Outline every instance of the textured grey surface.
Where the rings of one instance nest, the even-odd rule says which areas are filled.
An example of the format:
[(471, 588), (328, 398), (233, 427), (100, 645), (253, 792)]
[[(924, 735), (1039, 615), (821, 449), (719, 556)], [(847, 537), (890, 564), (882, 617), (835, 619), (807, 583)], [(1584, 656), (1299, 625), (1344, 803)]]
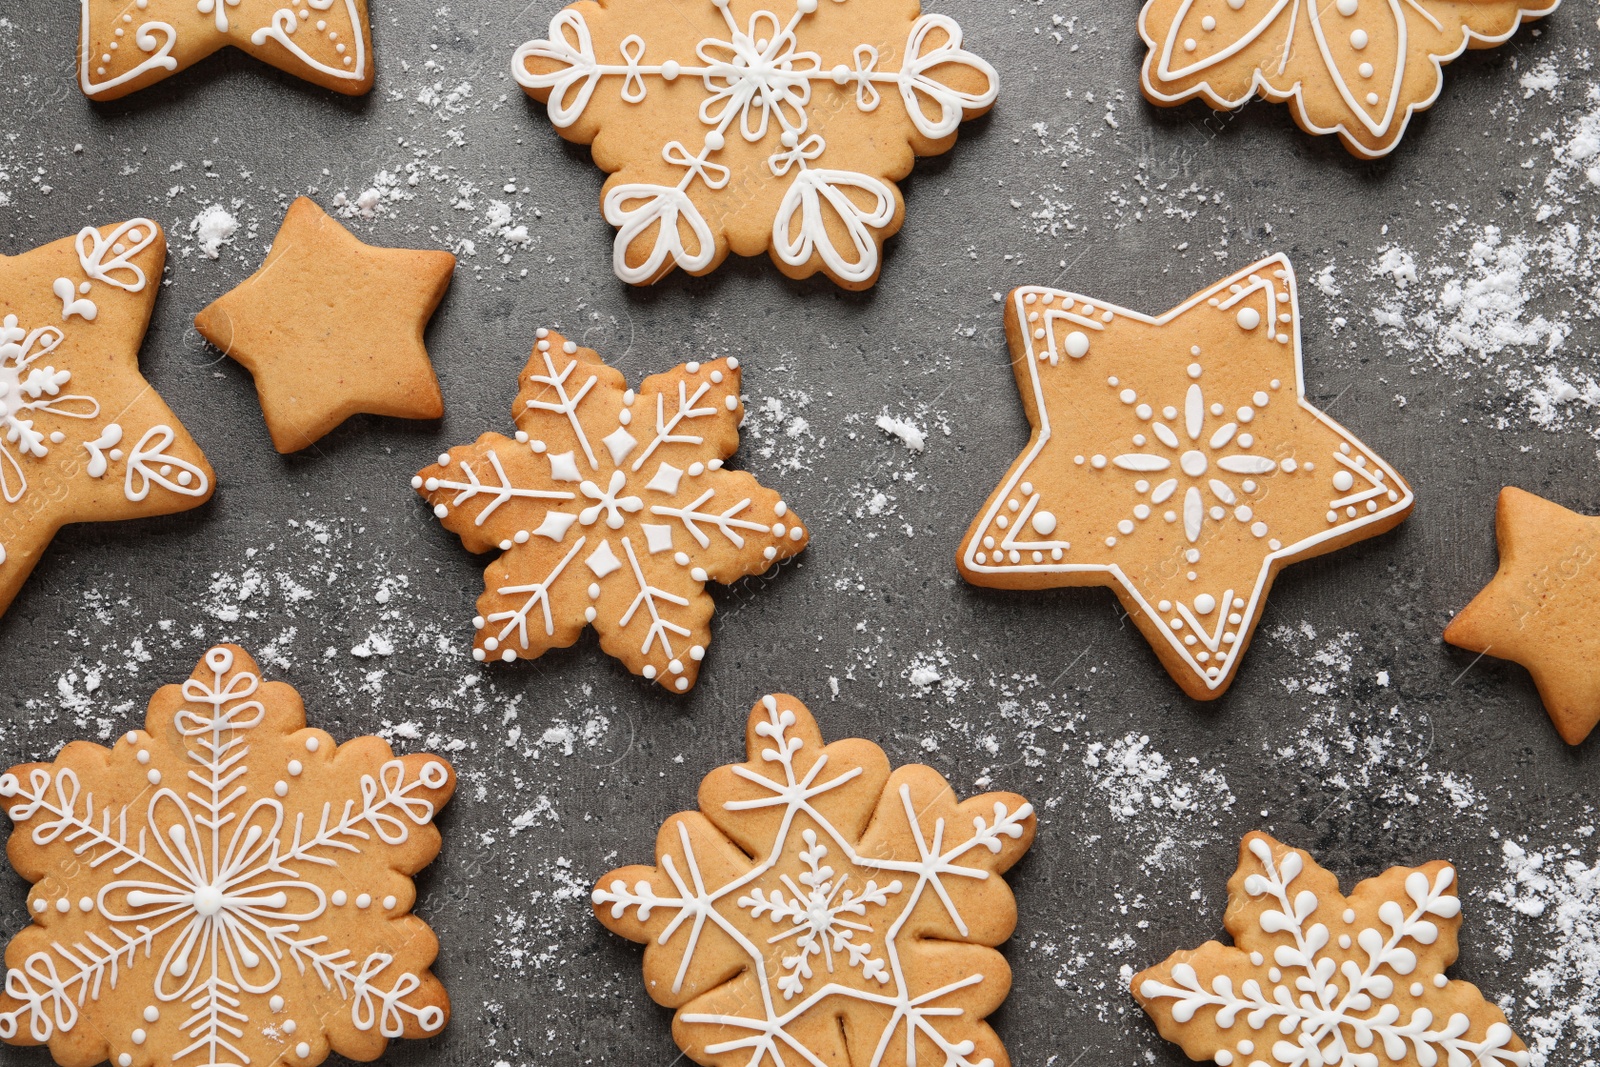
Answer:
[[(312, 720), (340, 737), (383, 730), (403, 749), (444, 751), (462, 775), (418, 909), (439, 933), (455, 1017), (442, 1038), (390, 1047), (390, 1063), (672, 1063), (669, 1014), (650, 1003), (639, 980), (640, 949), (601, 930), (583, 897), (611, 866), (648, 860), (659, 821), (692, 803), (702, 773), (739, 756), (746, 711), (767, 690), (793, 691), (814, 708), (827, 735), (875, 738), (896, 762), (930, 762), (965, 795), (987, 783), (1027, 794), (1042, 810), (1037, 845), (1011, 876), (1019, 904), (1012, 997), (993, 1019), (1017, 1064), (1182, 1062), (1135, 1009), (1119, 975), (1217, 935), (1239, 834), (1260, 827), (1311, 850), (1349, 882), (1393, 864), (1447, 857), (1460, 865), (1468, 904), (1458, 976), (1473, 979), (1524, 1023), (1578, 990), (1536, 991), (1525, 978), (1560, 941), (1554, 925), (1490, 898), (1505, 879), (1502, 840), (1586, 846), (1596, 743), (1569, 750), (1552, 731), (1523, 670), (1442, 646), (1441, 627), (1493, 572), (1493, 496), (1508, 481), (1590, 513), (1600, 511), (1589, 407), (1580, 396), (1537, 420), (1539, 365), (1582, 369), (1595, 346), (1594, 185), (1560, 158), (1577, 122), (1594, 109), (1595, 5), (1573, 0), (1541, 28), (1449, 67), (1445, 94), (1388, 161), (1361, 164), (1262, 103), (1234, 116), (1147, 107), (1138, 96), (1137, 6), (940, 0), (1002, 74), (1000, 105), (904, 183), (908, 219), (872, 292), (784, 280), (763, 258), (633, 291), (614, 280), (588, 152), (566, 145), (505, 74), (513, 46), (541, 33), (557, 2), (436, 5), (374, 0), (378, 88), (365, 100), (339, 98), (231, 52), (111, 106), (86, 104), (71, 82), (76, 5), (7, 2), (0, 28), (0, 246), (12, 254), (93, 224), (147, 214), (169, 227), (173, 254), (142, 357), (145, 372), (191, 430), (220, 474), (214, 502), (168, 520), (65, 530), (0, 625), (0, 761), (43, 758), (72, 737), (106, 738), (136, 722), (155, 687), (185, 677), (208, 643), (237, 639), (304, 695)], [(1291, 255), (1301, 275), (1307, 392), (1411, 479), (1418, 510), (1397, 532), (1284, 573), (1232, 692), (1207, 706), (1183, 698), (1102, 589), (1019, 595), (966, 587), (952, 568), (959, 534), (1026, 438), (994, 295), (1022, 283), (1054, 283), (1155, 313), (1265, 253)], [(815, 532), (810, 550), (779, 573), (720, 591), (710, 661), (694, 694), (678, 700), (624, 673), (587, 638), (538, 662), (479, 669), (466, 654), (481, 568), (413, 497), (408, 477), (443, 447), (507, 425), (515, 381), (539, 325), (559, 326), (637, 377), (712, 352), (742, 358), (750, 417), (737, 463), (781, 490)], [(290, 198), (356, 196), (386, 169), (402, 181), (354, 231), (373, 243), (466, 250), (428, 339), (449, 409), (439, 425), (357, 417), (301, 456), (272, 452), (249, 377), (197, 338), (191, 315), (256, 267)], [(1512, 319), (1533, 333), (1495, 348), (1441, 356), (1449, 274), (1468, 279), (1487, 224), (1530, 249)], [(242, 225), (215, 261), (199, 253), (186, 227), (208, 203), (222, 203)], [(910, 418), (929, 433), (919, 454), (873, 427), (879, 413)], [(24, 924), (24, 883), (0, 877), (0, 931)], [(1419, 277), (1395, 276), (1374, 271), (1390, 246), (1411, 250)], [(490, 200), (503, 200), (531, 240), (506, 244)], [(1593, 1059), (1593, 1041), (1562, 1030), (1563, 1062)], [(1564, 224), (1578, 223), (1577, 266), (1554, 253)], [(44, 1064), (45, 1052), (5, 1050), (5, 1063)], [(1557, 359), (1534, 319), (1566, 332)], [(1382, 327), (1373, 312), (1403, 309), (1405, 326)]]

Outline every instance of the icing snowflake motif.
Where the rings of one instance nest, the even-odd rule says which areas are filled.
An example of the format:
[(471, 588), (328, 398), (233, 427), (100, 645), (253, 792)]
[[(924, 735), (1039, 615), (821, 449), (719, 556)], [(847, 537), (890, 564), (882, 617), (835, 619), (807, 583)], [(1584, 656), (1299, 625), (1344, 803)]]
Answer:
[(286, 685), (261, 682), (255, 663), (233, 646), (209, 650), (190, 679), (153, 697), (145, 731), (131, 731), (110, 751), (82, 742), (67, 747), (54, 763), (21, 766), (0, 777), (0, 791), (15, 827), (9, 853), (19, 872), (35, 882), (29, 901), (34, 923), (13, 939), (0, 1011), (0, 1038), (12, 1043), (49, 1043), (58, 1061), (232, 1066), (281, 1061), (314, 1067), (332, 1051), (367, 1060), (379, 1054), (389, 1038), (435, 1034), (446, 1022), (449, 1002), (428, 968), (438, 947), (429, 930), (408, 912), (414, 895), (410, 875), (430, 861), (440, 845), (430, 820), (454, 789), (453, 773), (445, 761), (426, 755), (395, 758), (381, 739), (366, 737), (339, 747), (322, 731), (307, 729), (299, 697)]
[(1286, 847), (1264, 834), (1252, 833), (1242, 842), (1238, 872), (1229, 884), (1231, 902), (1224, 920), (1235, 945), (1208, 942), (1197, 951), (1175, 953), (1167, 962), (1133, 977), (1132, 990), (1168, 1040), (1178, 1042), (1192, 1059), (1212, 1061), (1222, 1067), (1377, 1067), (1381, 1063), (1462, 1067), (1526, 1067), (1531, 1058), (1498, 1009), (1467, 982), (1449, 980), (1444, 971), (1456, 958), (1460, 911), (1454, 867), (1438, 861), (1418, 868), (1395, 868), (1359, 885), (1347, 900), (1340, 892), (1337, 879), (1303, 852)]
[(597, 627), (603, 648), (636, 672), (677, 693), (692, 688), (709, 643), (712, 606), (706, 582), (730, 583), (798, 553), (809, 540), (806, 528), (776, 493), (722, 464), (736, 450), (741, 415), (739, 362), (733, 358), (688, 363), (646, 380), (636, 392), (594, 352), (541, 328), (512, 413), (518, 428), (515, 439), (493, 434), (452, 450), (412, 480), (439, 518), (472, 552), (498, 549), (504, 554), (486, 570), (486, 591), (479, 600), (474, 657), (480, 661), (531, 658), (575, 642), (587, 624)]
[[(1077, 294), (1033, 287), (1013, 291), (1007, 308), (1018, 382), (1035, 429), (1032, 441), (974, 521), (959, 553), (962, 573), (974, 583), (1014, 588), (1098, 583), (1112, 585), (1148, 638), (1183, 668), (1173, 674), (1190, 694), (1205, 700), (1227, 689), (1254, 628), (1272, 578), (1282, 565), (1388, 529), (1403, 518), (1414, 502), (1410, 489), (1391, 467), (1304, 399), (1295, 278), (1286, 257), (1272, 257), (1214, 286), (1161, 317), (1151, 317)], [(1081, 499), (1125, 502), (1107, 519), (1105, 509), (1080, 507)]]
[(628, 867), (602, 877), (592, 895), (596, 915), (610, 930), (645, 944), (646, 988), (659, 1003), (677, 1009), (673, 1036), (696, 1062), (739, 1062), (754, 1067), (847, 1062), (878, 1067), (905, 1064), (987, 1067), (1008, 1062), (998, 1038), (982, 1020), (1004, 1001), (1010, 973), (994, 948), (1011, 934), (1016, 906), (1001, 875), (1027, 851), (1036, 828), (1032, 807), (1018, 795), (994, 793), (958, 802), (945, 780), (931, 768), (909, 765), (891, 773), (882, 750), (865, 740), (848, 740), (825, 747), (810, 712), (792, 697), (776, 695), (757, 703), (747, 729), (748, 762), (712, 771), (701, 787), (701, 810), (671, 817), (658, 835), (656, 867)]
[[(964, 47), (961, 27), (943, 14), (909, 18), (882, 0), (793, 0), (793, 9), (780, 12), (732, 0), (698, 0), (709, 21), (681, 10), (664, 22), (644, 0), (601, 5), (585, 0), (556, 14), (546, 38), (525, 43), (513, 57), (512, 75), (532, 95), (547, 102), (550, 119), (565, 137), (596, 144), (596, 160), (613, 173), (602, 199), (605, 218), (617, 228), (612, 266), (629, 284), (651, 284), (676, 266), (698, 275), (715, 268), (730, 250), (751, 255), (767, 247), (782, 271), (798, 278), (822, 270), (843, 286), (862, 289), (877, 280), (882, 240), (898, 229), (904, 208), (894, 182), (910, 171), (911, 155), (947, 152), (960, 122), (988, 110), (997, 95), (996, 71)], [(687, 90), (703, 94), (689, 119), (676, 103)], [(637, 136), (638, 129), (660, 130), (664, 143)], [(903, 39), (899, 49), (869, 42)]]
[[(148, 286), (147, 267), (159, 274), (165, 247), (159, 226), (141, 217), (107, 228), (85, 227), (75, 238), (53, 243), (9, 261), (10, 278), (0, 276), (15, 295), (11, 310), (0, 317), (0, 613), (5, 608), (59, 523), (99, 517), (74, 505), (71, 486), (111, 478), (122, 481), (122, 498), (130, 504), (145, 504), (154, 487), (163, 490), (142, 513), (163, 514), (195, 506), (211, 493), (211, 472), (186, 434), (181, 445), (172, 414), (137, 375), (137, 346), (155, 294)], [(62, 272), (47, 289), (30, 292), (20, 282), (32, 279), (32, 263), (47, 261)], [(47, 512), (64, 506), (71, 516), (53, 521)], [(122, 359), (132, 363), (132, 374), (123, 374)], [(102, 317), (102, 305), (115, 311)]]
[(92, 98), (111, 99), (146, 86), (223, 47), (236, 46), (294, 75), (328, 80), (339, 92), (364, 93), (371, 85), (365, 5), (356, 0), (289, 0), (280, 6), (253, 4), (243, 13), (236, 0), (82, 0), (82, 25), (78, 68), (81, 91)]
[(1218, 109), (1242, 106), (1252, 95), (1292, 104), (1297, 124), (1312, 134), (1337, 134), (1349, 152), (1368, 159), (1387, 155), (1399, 142), (1412, 115), (1433, 105), (1443, 87), (1443, 67), (1469, 48), (1487, 48), (1509, 40), (1523, 21), (1553, 13), (1560, 0), (1483, 0), (1465, 5), (1437, 0), (1335, 0), (1331, 5), (1304, 0), (1147, 0), (1139, 26), (1149, 50), (1143, 67), (1142, 88), (1151, 103), (1173, 105), (1199, 97)]

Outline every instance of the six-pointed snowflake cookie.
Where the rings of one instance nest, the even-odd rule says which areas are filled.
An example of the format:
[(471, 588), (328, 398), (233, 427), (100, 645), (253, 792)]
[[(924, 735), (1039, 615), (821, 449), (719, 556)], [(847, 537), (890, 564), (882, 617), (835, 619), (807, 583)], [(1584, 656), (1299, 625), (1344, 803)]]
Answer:
[(374, 83), (366, 0), (82, 0), (82, 31), (77, 61), (80, 89), (92, 99), (109, 100), (137, 91), (192, 65), (224, 47), (236, 47), (288, 73), (340, 93), (356, 95), (367, 93)]
[(1243, 840), (1223, 923), (1234, 945), (1210, 942), (1133, 976), (1131, 990), (1166, 1039), (1178, 1043), (1192, 1059), (1229, 1067), (1377, 1067), (1381, 1062), (1402, 1067), (1526, 1067), (1531, 1057), (1500, 1011), (1469, 982), (1449, 979), (1444, 971), (1456, 960), (1461, 919), (1454, 867), (1438, 860), (1416, 868), (1394, 868), (1359, 884), (1348, 898), (1340, 893), (1338, 880), (1303, 851), (1287, 847), (1264, 834), (1252, 833)]
[(677, 693), (692, 688), (709, 643), (713, 603), (704, 585), (757, 574), (804, 549), (809, 532), (780, 496), (746, 473), (723, 468), (737, 447), (742, 413), (738, 359), (690, 362), (646, 379), (636, 392), (595, 353), (542, 328), (513, 407), (516, 439), (492, 433), (442, 455), (412, 483), (471, 552), (502, 551), (485, 572), (486, 590), (478, 602), (474, 656), (479, 661), (530, 658), (574, 643), (588, 624), (597, 628), (602, 648), (635, 672)]
[(151, 700), (144, 730), (131, 730), (110, 749), (86, 742), (66, 745), (54, 762), (18, 766), (0, 778), (0, 796), (14, 825), (7, 852), (15, 869), (33, 885), (27, 904), (33, 920), (5, 949), (6, 979), (0, 998), (0, 1039), (19, 1045), (47, 1044), (59, 1064), (129, 1067), (273, 1064), (316, 1066), (332, 1051), (360, 1061), (378, 1057), (390, 1038), (432, 1036), (448, 1021), (449, 999), (429, 969), (439, 946), (429, 926), (410, 912), (415, 896), (411, 875), (432, 861), (441, 844), (431, 819), (455, 788), (450, 764), (430, 754), (395, 757), (385, 740), (365, 736), (338, 746), (328, 733), (307, 727), (301, 697), (287, 684), (262, 681), (256, 664), (237, 646), (210, 649), (187, 681), (160, 689)]
[(1560, 0), (1472, 0), (1332, 0), (1148, 0), (1140, 17), (1140, 31), (1149, 49), (1143, 66), (1142, 89), (1150, 103), (1170, 107), (1198, 97), (1218, 109), (1239, 107), (1255, 95), (1274, 102), (1288, 102), (1297, 125), (1310, 134), (1337, 134), (1348, 151), (1363, 158), (1383, 157), (1397, 146), (1413, 113), (1430, 108), (1443, 88), (1443, 67), (1469, 48), (1489, 48), (1508, 40), (1523, 21), (1553, 13)]
[(958, 569), (973, 584), (1020, 590), (1085, 585), (1109, 585), (1178, 684), (1195, 699), (1215, 699), (1231, 684), (1274, 578), (1283, 565), (1331, 551), (1390, 529), (1409, 514), (1414, 494), (1392, 467), (1305, 399), (1295, 278), (1287, 257), (1276, 256), (1244, 269), (1156, 318), (1102, 300), (1042, 287), (1014, 289), (1006, 303), (1005, 325), (1032, 438), (971, 525), (958, 553)]
[(847, 289), (872, 286), (879, 273), (882, 242), (902, 224), (904, 207), (896, 181), (910, 173), (914, 156), (940, 154), (952, 148), (960, 122), (988, 111), (997, 93), (995, 69), (963, 46), (963, 30), (946, 15), (920, 14), (915, 0), (756, 0), (582, 0), (552, 18), (548, 38), (527, 42), (514, 55), (512, 73), (529, 94), (548, 104), (549, 117), (564, 138), (593, 145), (594, 162), (610, 174), (602, 194), (603, 215), (618, 229), (612, 258), (616, 275), (633, 285), (653, 283), (677, 266), (696, 275), (713, 270), (730, 252), (754, 257), (766, 250), (783, 273), (799, 279), (821, 271)]
[(960, 802), (939, 772), (919, 764), (891, 770), (884, 752), (872, 742), (853, 738), (824, 746), (815, 720), (796, 698), (775, 694), (757, 703), (745, 733), (749, 761), (716, 769), (701, 783), (698, 811), (671, 816), (657, 835), (656, 865), (623, 868), (601, 877), (592, 895), (596, 917), (616, 933), (646, 945), (643, 968), (647, 990), (658, 1003), (675, 1009), (673, 1038), (694, 1062), (721, 1067), (782, 1067), (786, 1064), (937, 1065), (949, 1067), (1002, 1067), (1010, 1062), (998, 1037), (985, 1021), (1010, 991), (1010, 969), (995, 948), (1010, 936), (1016, 921), (1015, 900), (1002, 876), (1032, 843), (1036, 823), (1031, 805), (1014, 794), (992, 793)]
[(0, 256), (0, 614), (4, 613), (61, 525), (165, 515), (197, 507), (210, 498), (215, 478), (203, 455), (170, 409), (139, 372), (138, 355), (160, 285), (167, 244), (161, 228), (150, 219), (138, 218), (115, 225), (84, 228), (77, 234), (14, 257)]

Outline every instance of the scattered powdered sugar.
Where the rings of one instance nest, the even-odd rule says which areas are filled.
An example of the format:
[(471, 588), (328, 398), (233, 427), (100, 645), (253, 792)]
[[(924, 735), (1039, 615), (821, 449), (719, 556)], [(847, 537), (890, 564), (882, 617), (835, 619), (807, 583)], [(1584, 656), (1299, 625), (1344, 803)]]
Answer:
[(1593, 844), (1594, 826), (1586, 825), (1576, 831), (1585, 844), (1553, 844), (1536, 849), (1508, 840), (1502, 843), (1504, 882), (1486, 895), (1514, 913), (1510, 922), (1504, 925), (1498, 955), (1519, 963), (1518, 949), (1530, 941), (1543, 947), (1532, 949), (1522, 997), (1517, 1001), (1516, 1020), (1518, 1033), (1530, 1047), (1532, 1067), (1560, 1064), (1564, 1067), (1593, 1067), (1600, 1059), (1600, 859)]
[(875, 424), (879, 429), (901, 441), (909, 451), (917, 453), (924, 451), (926, 444), (926, 436), (923, 430), (908, 418), (898, 417), (884, 413), (876, 417)]
[(239, 228), (239, 221), (229, 210), (219, 204), (210, 204), (203, 208), (189, 223), (188, 231), (201, 254), (210, 259), (218, 259), (223, 244), (231, 244), (233, 236)]
[(1153, 833), (1141, 862), (1145, 869), (1164, 869), (1181, 861), (1186, 848), (1211, 840), (1219, 817), (1237, 802), (1222, 771), (1202, 764), (1196, 756), (1174, 764), (1152, 746), (1149, 736), (1131, 733), (1109, 742), (1092, 742), (1087, 746), (1082, 762), (1094, 777), (1095, 788), (1102, 794), (1115, 821), (1139, 823)]

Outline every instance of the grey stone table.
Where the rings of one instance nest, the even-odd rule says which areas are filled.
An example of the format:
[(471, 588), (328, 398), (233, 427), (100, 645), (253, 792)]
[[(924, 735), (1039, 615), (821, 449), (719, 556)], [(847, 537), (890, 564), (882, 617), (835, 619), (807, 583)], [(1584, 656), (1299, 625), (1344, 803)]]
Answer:
[[(744, 716), (775, 687), (808, 700), (829, 736), (873, 737), (899, 762), (929, 762), (965, 794), (990, 786), (1025, 792), (1041, 810), (1038, 843), (1012, 875), (1021, 917), (1007, 951), (1016, 987), (994, 1021), (1017, 1064), (1180, 1063), (1125, 993), (1125, 974), (1217, 935), (1239, 835), (1259, 827), (1312, 850), (1349, 883), (1392, 864), (1446, 857), (1459, 864), (1467, 907), (1459, 975), (1479, 984), (1568, 1067), (1596, 1062), (1597, 940), (1594, 742), (1569, 750), (1552, 731), (1525, 671), (1441, 645), (1441, 627), (1494, 570), (1493, 499), (1504, 482), (1598, 513), (1600, 303), (1600, 37), (1591, 0), (1449, 68), (1445, 94), (1386, 162), (1356, 162), (1331, 140), (1302, 136), (1281, 107), (1151, 109), (1138, 94), (1137, 4), (938, 0), (1002, 76), (1000, 105), (904, 183), (909, 218), (871, 292), (787, 281), (763, 259), (637, 291), (615, 281), (588, 151), (565, 144), (507, 74), (514, 45), (541, 34), (559, 2), (375, 3), (376, 91), (340, 99), (230, 51), (119, 103), (91, 105), (73, 87), (76, 4), (8, 3), (0, 19), (0, 247), (12, 254), (97, 223), (148, 214), (169, 228), (173, 253), (141, 359), (220, 473), (210, 505), (166, 520), (65, 530), (0, 625), (0, 758), (44, 759), (70, 738), (106, 739), (138, 722), (155, 687), (186, 676), (209, 642), (238, 640), (302, 692), (314, 720), (340, 737), (370, 732), (451, 757), (462, 774), (441, 857), (420, 879), (420, 913), (438, 930), (455, 1017), (442, 1038), (391, 1047), (392, 1064), (670, 1064), (679, 1054), (639, 979), (640, 952), (589, 917), (588, 886), (613, 865), (648, 860), (659, 821), (692, 803), (702, 773), (740, 756)], [(1300, 272), (1308, 394), (1407, 475), (1419, 493), (1415, 516), (1393, 533), (1284, 573), (1233, 691), (1206, 706), (1183, 698), (1103, 589), (1019, 595), (968, 587), (952, 566), (959, 534), (1027, 436), (1001, 333), (999, 293), (1048, 282), (1153, 312), (1274, 251), (1290, 254)], [(636, 377), (686, 359), (738, 354), (750, 413), (737, 463), (780, 489), (816, 532), (810, 550), (775, 574), (717, 591), (716, 639), (698, 689), (679, 700), (623, 672), (588, 639), (536, 662), (480, 668), (467, 655), (480, 567), (409, 490), (409, 476), (442, 448), (506, 426), (516, 378), (539, 325), (558, 326)], [(191, 316), (255, 268), (292, 197), (349, 205), (353, 231), (373, 243), (454, 249), (462, 261), (428, 336), (449, 409), (439, 425), (358, 417), (300, 456), (272, 452), (249, 377), (197, 338)], [(25, 924), (25, 884), (0, 876), (0, 932)], [(878, 415), (908, 420), (927, 436), (920, 452), (876, 427)], [(6, 1050), (6, 1064), (43, 1065), (46, 1052)]]

